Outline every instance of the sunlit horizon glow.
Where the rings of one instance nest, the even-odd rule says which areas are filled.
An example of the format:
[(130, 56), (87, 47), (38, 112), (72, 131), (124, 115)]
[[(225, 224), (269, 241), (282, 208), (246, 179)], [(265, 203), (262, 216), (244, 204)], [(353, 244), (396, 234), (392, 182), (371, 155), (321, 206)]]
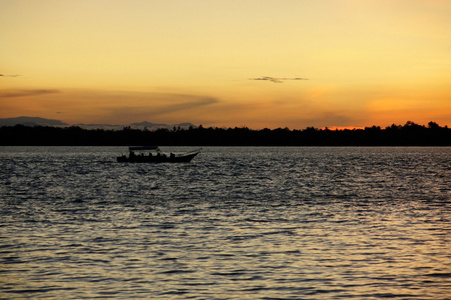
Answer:
[(143, 121), (172, 124), (183, 122), (218, 127), (281, 128), (300, 129), (313, 126), (319, 128), (361, 128), (374, 125), (384, 127), (409, 121), (424, 125), (431, 121), (451, 127), (451, 0), (422, 0), (281, 0), (212, 1), (208, 0), (140, 1), (100, 0), (86, 1), (52, 0), (0, 0), (0, 35), (2, 39), (0, 50), (0, 118), (32, 116), (61, 120), (68, 124), (91, 123), (124, 124)]

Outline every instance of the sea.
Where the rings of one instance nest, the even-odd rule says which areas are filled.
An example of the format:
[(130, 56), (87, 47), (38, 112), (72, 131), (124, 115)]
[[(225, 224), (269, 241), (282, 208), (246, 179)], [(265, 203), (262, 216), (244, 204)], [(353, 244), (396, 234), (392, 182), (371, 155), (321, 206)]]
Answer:
[[(116, 157), (127, 152), (127, 147), (0, 147), (0, 299), (451, 299), (451, 147), (203, 147), (202, 152), (189, 163), (136, 164), (116, 162)], [(160, 147), (164, 151), (177, 153), (192, 150), (193, 147)]]

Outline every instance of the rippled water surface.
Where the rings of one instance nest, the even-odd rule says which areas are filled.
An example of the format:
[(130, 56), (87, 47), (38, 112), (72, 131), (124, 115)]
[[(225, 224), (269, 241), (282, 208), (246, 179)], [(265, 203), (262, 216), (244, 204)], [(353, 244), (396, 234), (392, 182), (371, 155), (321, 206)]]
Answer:
[[(116, 163), (114, 158), (126, 149), (118, 147), (0, 147), (0, 298), (90, 299), (95, 298), (122, 299), (380, 299), (451, 299), (451, 148), (204, 148), (202, 153), (189, 164), (138, 164)], [(169, 151), (191, 150), (182, 148), (165, 148)]]

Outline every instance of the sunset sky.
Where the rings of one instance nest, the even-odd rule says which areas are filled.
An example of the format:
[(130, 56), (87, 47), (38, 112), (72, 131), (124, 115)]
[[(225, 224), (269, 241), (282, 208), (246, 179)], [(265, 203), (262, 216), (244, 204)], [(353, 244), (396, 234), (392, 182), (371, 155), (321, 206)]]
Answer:
[(69, 124), (86, 123), (126, 124), (144, 121), (171, 124), (185, 122), (206, 126), (263, 128), (350, 127), (402, 125), (409, 120), (419, 124), (435, 121), (442, 126), (451, 126), (451, 0), (135, 0), (38, 0), (0, 0), (0, 118), (32, 116), (61, 120)]

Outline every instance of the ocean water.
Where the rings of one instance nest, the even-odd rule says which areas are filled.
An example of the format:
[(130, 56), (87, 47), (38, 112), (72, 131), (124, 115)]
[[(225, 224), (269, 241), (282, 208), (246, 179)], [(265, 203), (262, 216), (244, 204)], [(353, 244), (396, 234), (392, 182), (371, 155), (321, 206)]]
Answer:
[[(131, 164), (115, 162), (115, 157), (127, 149), (123, 147), (0, 147), (0, 299), (293, 299), (451, 299), (451, 148), (265, 147), (206, 147), (190, 164)], [(178, 152), (192, 148), (173, 147), (166, 150)]]

